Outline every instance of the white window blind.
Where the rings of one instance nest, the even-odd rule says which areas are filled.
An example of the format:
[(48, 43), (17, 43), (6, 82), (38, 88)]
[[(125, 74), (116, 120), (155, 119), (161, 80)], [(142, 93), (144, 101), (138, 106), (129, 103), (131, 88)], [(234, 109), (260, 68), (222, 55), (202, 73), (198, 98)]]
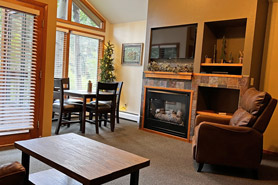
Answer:
[(55, 55), (55, 64), (54, 77), (57, 78), (62, 78), (63, 76), (63, 66), (65, 55), (65, 45), (66, 39), (65, 41), (66, 35), (66, 33), (61, 31), (56, 31), (56, 38)]
[(36, 81), (36, 64), (37, 24), (37, 20), (35, 15), (25, 13), (5, 8), (0, 8), (0, 53), (0, 135), (7, 135), (25, 132), (29, 132), (29, 130), (33, 128), (34, 120), (35, 97)]

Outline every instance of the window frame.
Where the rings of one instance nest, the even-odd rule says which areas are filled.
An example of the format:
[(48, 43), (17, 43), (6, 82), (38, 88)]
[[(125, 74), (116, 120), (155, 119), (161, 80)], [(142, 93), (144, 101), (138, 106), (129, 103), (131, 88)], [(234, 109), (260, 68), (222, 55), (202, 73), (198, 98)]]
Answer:
[(86, 25), (79, 23), (73, 22), (71, 18), (72, 18), (72, 4), (73, 0), (68, 0), (68, 11), (67, 20), (62, 19), (58, 18), (56, 18), (57, 20), (57, 22), (64, 23), (71, 25), (94, 30), (104, 32), (106, 31), (106, 21), (97, 11), (87, 0), (78, 0), (82, 3), (94, 14), (102, 21), (102, 27), (100, 28), (95, 27), (87, 25)]

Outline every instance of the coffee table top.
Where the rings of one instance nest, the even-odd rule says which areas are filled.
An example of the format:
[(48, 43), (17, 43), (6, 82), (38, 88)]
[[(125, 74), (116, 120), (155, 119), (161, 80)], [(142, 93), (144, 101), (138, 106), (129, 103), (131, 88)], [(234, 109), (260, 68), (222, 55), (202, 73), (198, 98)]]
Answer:
[(19, 141), (15, 143), (15, 147), (21, 150), (25, 153), (33, 157), (38, 159), (52, 167), (58, 170), (82, 183), (88, 184), (89, 183), (94, 183), (99, 184), (107, 182), (122, 176), (136, 171), (142, 168), (150, 165), (150, 160), (125, 151), (116, 148), (93, 140), (76, 134), (65, 134), (63, 135), (53, 136), (34, 139), (23, 141)]

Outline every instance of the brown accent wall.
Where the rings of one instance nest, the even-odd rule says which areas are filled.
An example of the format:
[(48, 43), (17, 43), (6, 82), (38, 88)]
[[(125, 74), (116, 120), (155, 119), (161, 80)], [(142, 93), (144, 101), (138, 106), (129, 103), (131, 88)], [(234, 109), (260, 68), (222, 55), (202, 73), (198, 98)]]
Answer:
[[(256, 76), (255, 81), (256, 88), (258, 87), (259, 77), (256, 66), (260, 66), (262, 55), (262, 51), (267, 10), (268, 2), (267, 0), (224, 0), (196, 0), (192, 1), (178, 0), (149, 0), (147, 24), (146, 42), (145, 47), (144, 69), (147, 70), (147, 64), (148, 64), (150, 48), (151, 28), (179, 25), (192, 24), (197, 23), (198, 25), (195, 54), (194, 67), (194, 72), (196, 73), (200, 72), (200, 63), (202, 59), (202, 49), (204, 29), (204, 22), (227, 20), (247, 18), (246, 33), (244, 47), (244, 54), (245, 52), (242, 74)], [(251, 68), (251, 61), (255, 63)]]

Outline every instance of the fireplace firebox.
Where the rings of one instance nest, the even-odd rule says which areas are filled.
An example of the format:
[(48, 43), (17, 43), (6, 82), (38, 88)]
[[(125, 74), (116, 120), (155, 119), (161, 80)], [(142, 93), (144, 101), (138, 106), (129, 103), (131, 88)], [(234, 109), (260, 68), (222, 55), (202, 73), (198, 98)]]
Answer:
[(188, 129), (190, 117), (191, 91), (185, 90), (174, 89), (166, 88), (157, 88), (154, 87), (150, 88), (145, 88), (145, 98), (144, 123), (144, 128), (149, 129), (167, 134), (184, 138), (188, 138)]

